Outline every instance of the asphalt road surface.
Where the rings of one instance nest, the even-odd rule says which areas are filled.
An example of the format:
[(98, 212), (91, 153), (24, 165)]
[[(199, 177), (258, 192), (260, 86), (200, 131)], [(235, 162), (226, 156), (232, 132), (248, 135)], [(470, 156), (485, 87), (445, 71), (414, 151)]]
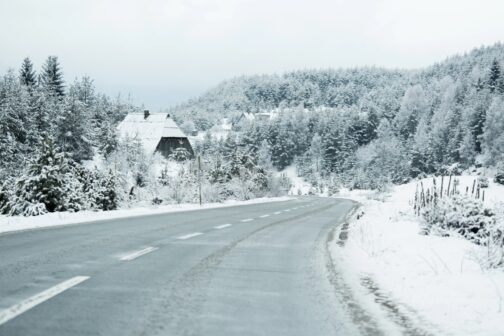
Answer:
[(340, 224), (354, 205), (351, 201), (325, 198), (305, 197), (289, 201), (148, 216), (10, 233), (0, 235), (0, 335), (108, 335), (354, 335), (356, 330), (339, 304), (329, 279), (324, 258), (326, 237), (333, 227)]

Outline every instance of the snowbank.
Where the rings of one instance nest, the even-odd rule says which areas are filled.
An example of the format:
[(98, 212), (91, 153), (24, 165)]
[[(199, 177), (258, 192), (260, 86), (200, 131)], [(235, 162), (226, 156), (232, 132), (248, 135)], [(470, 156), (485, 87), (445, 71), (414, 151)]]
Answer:
[(148, 215), (187, 211), (191, 211), (218, 208), (245, 205), (274, 202), (288, 201), (294, 198), (289, 197), (277, 197), (273, 198), (261, 198), (245, 201), (227, 201), (223, 203), (211, 203), (200, 206), (197, 204), (180, 204), (153, 206), (139, 207), (110, 211), (101, 211), (97, 212), (91, 211), (85, 211), (74, 213), (67, 212), (51, 213), (39, 216), (29, 217), (16, 216), (12, 217), (0, 215), (0, 233), (47, 227), (82, 223), (121, 218), (127, 218)]
[[(504, 271), (497, 269), (485, 269), (484, 262), (487, 251), (486, 247), (478, 246), (462, 238), (452, 237), (424, 236), (419, 234), (419, 218), (414, 215), (411, 205), (414, 197), (416, 182), (395, 187), (382, 200), (380, 195), (369, 192), (345, 192), (340, 196), (354, 199), (362, 203), (364, 214), (360, 219), (355, 218), (350, 226), (349, 237), (343, 247), (334, 244), (332, 252), (358, 280), (356, 291), (361, 291), (367, 284), (368, 304), (375, 304), (378, 297), (387, 297), (394, 302), (404, 314), (414, 321), (419, 321), (423, 328), (434, 334), (473, 335), (504, 335)], [(486, 206), (504, 202), (504, 187), (491, 182), (486, 192)], [(476, 176), (465, 176), (460, 178), (462, 190), (471, 185)], [(430, 184), (432, 179), (428, 179), (423, 183)]]

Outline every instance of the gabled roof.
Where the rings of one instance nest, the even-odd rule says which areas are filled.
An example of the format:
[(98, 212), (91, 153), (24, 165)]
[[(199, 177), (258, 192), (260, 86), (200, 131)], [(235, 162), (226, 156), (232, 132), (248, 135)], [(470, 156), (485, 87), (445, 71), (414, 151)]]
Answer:
[(246, 120), (250, 122), (257, 120), (261, 120), (262, 121), (267, 120), (271, 120), (275, 119), (278, 115), (278, 113), (274, 112), (259, 112), (255, 113), (247, 112), (242, 112), (242, 113), (238, 119), (238, 122), (241, 122), (242, 120)]
[(255, 117), (253, 113), (247, 112), (243, 112), (242, 115), (242, 117), (249, 121), (251, 121), (255, 119)]
[(187, 136), (185, 135), (171, 118), (170, 118), (165, 119), (165, 120), (162, 137), (175, 138), (186, 138)]
[(118, 126), (119, 136), (122, 138), (138, 138), (142, 143), (146, 152), (149, 154), (153, 154), (161, 138), (187, 138), (185, 134), (179, 129), (175, 122), (171, 119), (167, 113), (150, 113), (146, 119), (144, 113), (129, 113), (125, 118)]
[(275, 119), (278, 115), (278, 113), (272, 112), (260, 112), (255, 114), (255, 118), (263, 120), (271, 120)]

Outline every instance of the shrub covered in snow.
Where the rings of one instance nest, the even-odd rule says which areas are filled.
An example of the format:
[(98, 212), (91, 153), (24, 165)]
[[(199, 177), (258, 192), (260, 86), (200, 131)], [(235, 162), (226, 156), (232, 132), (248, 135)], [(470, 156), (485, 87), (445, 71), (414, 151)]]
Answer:
[(502, 265), (504, 253), (504, 230), (502, 219), (498, 220), (496, 211), (485, 206), (483, 200), (483, 194), (480, 190), (480, 185), (474, 181), (472, 190), (466, 189), (465, 193), (459, 192), (457, 180), (450, 177), (447, 188), (442, 178), (441, 186), (437, 186), (436, 179), (433, 179), (433, 187), (424, 190), (422, 183), (421, 188), (417, 188), (414, 205), (416, 214), (422, 217), (423, 223), (421, 230), (422, 234), (438, 234), (444, 236), (459, 235), (479, 245), (487, 246), (489, 250), (488, 256), (493, 266)]
[(441, 198), (430, 206), (425, 208), (420, 212), (425, 222), (425, 233), (438, 232), (449, 235), (453, 233), (456, 233), (478, 244), (484, 245), (489, 236), (489, 232), (493, 229), (496, 223), (495, 213), (491, 209), (484, 207), (483, 202), (479, 200), (464, 194), (456, 194), (450, 197)]
[(8, 206), (10, 197), (11, 197), (9, 190), (6, 185), (6, 183), (0, 185), (0, 214), (6, 214), (9, 212), (9, 208)]
[(94, 187), (94, 192), (92, 193), (95, 209), (104, 210), (114, 210), (118, 208), (119, 200), (119, 196), (117, 190), (118, 178), (111, 169), (107, 174), (101, 178), (96, 180)]
[(495, 176), (494, 181), (497, 183), (504, 185), (504, 170), (502, 170), (498, 172)]
[(176, 148), (170, 156), (170, 158), (176, 161), (181, 162), (188, 160), (191, 156), (191, 155), (187, 149), (180, 147), (181, 148)]
[(488, 188), (489, 184), (489, 179), (487, 177), (483, 176), (482, 176), (478, 178), (478, 183), (481, 188)]

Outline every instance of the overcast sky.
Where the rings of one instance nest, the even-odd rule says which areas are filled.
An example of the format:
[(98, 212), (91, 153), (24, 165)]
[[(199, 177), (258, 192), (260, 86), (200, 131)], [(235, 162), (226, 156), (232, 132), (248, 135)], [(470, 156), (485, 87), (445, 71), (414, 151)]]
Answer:
[(94, 79), (98, 90), (114, 96), (119, 92), (131, 95), (135, 103), (142, 104), (154, 110), (172, 105), (198, 95), (223, 80), (243, 74), (276, 73), (299, 69), (375, 65), (393, 68), (418, 68), (482, 45), (491, 45), (504, 37), (504, 1), (500, 0), (275, 0), (29, 0), (0, 0), (0, 70), (3, 74), (9, 67), (18, 68), (23, 58), (29, 55), (38, 70), (48, 55), (59, 55), (67, 83), (79, 76), (88, 75)]

